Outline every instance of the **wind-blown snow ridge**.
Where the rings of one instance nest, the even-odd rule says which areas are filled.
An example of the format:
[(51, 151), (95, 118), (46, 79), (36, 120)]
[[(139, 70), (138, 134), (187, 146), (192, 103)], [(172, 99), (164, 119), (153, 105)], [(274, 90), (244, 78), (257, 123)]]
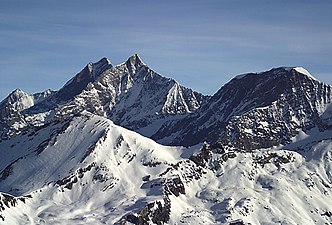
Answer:
[[(307, 76), (312, 79), (318, 81), (315, 77), (310, 74), (305, 68), (301, 67), (279, 67), (286, 70), (290, 72), (292, 70), (298, 71), (297, 72)], [(248, 73), (240, 74), (234, 77), (234, 79), (241, 79), (250, 74), (252, 75), (255, 74), (260, 74), (263, 72), (257, 73), (259, 72), (251, 72), (253, 73)], [(274, 70), (273, 68), (272, 70)]]
[(305, 75), (310, 78), (316, 81), (318, 81), (315, 77), (310, 74), (305, 68), (301, 67), (281, 67), (288, 71), (291, 72), (289, 71), (294, 70), (299, 73)]
[(241, 79), (250, 73), (243, 73), (245, 74), (240, 74), (234, 77), (234, 79)]
[(301, 73), (308, 76), (309, 77), (314, 80), (319, 81), (309, 73), (305, 68), (301, 67), (294, 67), (293, 69), (300, 73)]

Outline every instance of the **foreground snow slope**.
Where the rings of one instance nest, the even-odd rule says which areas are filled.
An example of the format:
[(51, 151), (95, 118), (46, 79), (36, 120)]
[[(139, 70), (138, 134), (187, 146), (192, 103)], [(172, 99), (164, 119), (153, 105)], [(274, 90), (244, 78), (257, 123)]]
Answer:
[[(142, 177), (150, 175), (152, 179), (167, 168), (167, 166), (178, 161), (180, 157), (180, 152), (178, 148), (160, 146), (153, 141), (120, 127), (116, 126), (109, 120), (87, 113), (85, 113), (68, 121), (59, 123), (39, 130), (33, 133), (17, 136), (13, 139), (0, 142), (0, 147), (5, 157), (1, 158), (0, 191), (17, 196), (28, 195), (33, 197), (25, 202), (19, 202), (18, 207), (6, 209), (1, 213), (7, 222), (11, 221), (18, 224), (32, 222), (37, 223), (45, 221), (47, 224), (72, 223), (77, 219), (79, 223), (84, 221), (89, 222), (91, 216), (92, 224), (98, 221), (118, 221), (131, 208), (141, 207), (146, 202), (152, 201), (162, 195), (158, 188), (152, 189), (142, 188), (143, 182)], [(91, 211), (91, 215), (85, 215)], [(93, 212), (97, 216), (92, 216)]]
[(296, 137), (291, 144), (273, 149), (263, 149), (247, 152), (229, 148), (217, 143), (189, 148), (163, 146), (136, 133), (117, 126), (105, 118), (85, 112), (62, 122), (57, 122), (30, 133), (18, 135), (14, 139), (0, 141), (2, 156), (0, 160), (0, 224), (130, 224), (158, 223), (175, 224), (229, 224), (235, 221), (254, 224), (323, 224), (332, 222), (332, 199), (331, 195), (332, 179), (332, 149), (331, 132), (301, 134)]

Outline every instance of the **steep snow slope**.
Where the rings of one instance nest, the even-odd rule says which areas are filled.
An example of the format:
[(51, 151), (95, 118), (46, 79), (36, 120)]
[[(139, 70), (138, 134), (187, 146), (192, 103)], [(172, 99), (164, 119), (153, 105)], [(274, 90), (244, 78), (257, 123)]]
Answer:
[[(18, 135), (10, 140), (0, 142), (3, 158), (1, 157), (0, 190), (15, 196), (27, 195), (33, 197), (24, 203), (19, 200), (17, 208), (3, 208), (1, 213), (6, 223), (21, 224), (32, 222), (41, 224), (44, 220), (47, 224), (72, 223), (92, 222), (103, 221), (114, 222), (121, 219), (125, 214), (137, 208), (141, 208), (148, 202), (156, 200), (164, 201), (162, 187), (157, 186), (164, 182), (162, 177), (155, 177), (172, 164), (176, 163), (180, 156), (180, 148), (167, 147), (161, 146), (150, 140), (135, 133), (116, 126), (110, 120), (87, 113), (66, 121), (60, 122), (25, 135)], [(156, 188), (150, 188), (149, 179), (156, 180), (150, 184), (156, 183)], [(150, 178), (143, 182), (142, 178), (149, 175)]]
[(180, 224), (229, 224), (237, 221), (246, 224), (323, 224), (332, 222), (331, 194), (332, 182), (332, 150), (331, 131), (326, 131), (318, 135), (314, 132), (307, 135), (298, 135), (292, 144), (272, 149), (263, 149), (250, 152), (245, 152), (224, 146), (220, 143), (206, 144), (202, 147), (183, 148), (162, 146), (149, 139), (115, 125), (110, 120), (86, 112), (72, 118), (24, 135), (18, 135), (12, 139), (0, 141), (0, 147), (5, 157), (1, 158), (0, 189), (0, 224), (125, 224), (130, 222), (136, 224), (153, 223)]

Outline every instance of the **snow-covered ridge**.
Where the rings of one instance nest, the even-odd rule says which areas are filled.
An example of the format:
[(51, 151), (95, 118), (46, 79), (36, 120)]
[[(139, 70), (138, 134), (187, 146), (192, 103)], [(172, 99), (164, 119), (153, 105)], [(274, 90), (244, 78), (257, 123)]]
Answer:
[(45, 99), (49, 96), (55, 92), (49, 89), (43, 92), (34, 94), (29, 94), (19, 89), (16, 89), (10, 94), (1, 102), (0, 103), (0, 111), (5, 109), (10, 111), (11, 110), (16, 111), (18, 112), (29, 108), (35, 104)]
[(305, 68), (301, 67), (294, 67), (293, 69), (302, 74), (306, 75), (312, 79), (318, 81), (315, 77), (310, 74)]
[(305, 68), (301, 67), (282, 67), (286, 70), (290, 72), (291, 70), (295, 70), (297, 72), (307, 76), (312, 79), (318, 81), (315, 77), (310, 74)]
[[(135, 54), (123, 63), (113, 67), (106, 58), (86, 66), (72, 81), (57, 92), (33, 95), (34, 101), (39, 98), (38, 106), (41, 110), (37, 113), (28, 109), (30, 95), (18, 90), (0, 105), (0, 181), (0, 224), (81, 224), (247, 224), (332, 224), (332, 173), (332, 119), (331, 115), (332, 87), (321, 82), (312, 82), (302, 70), (279, 68), (253, 75), (250, 79), (244, 75), (226, 84), (213, 97), (207, 97), (182, 86), (173, 79), (163, 77), (144, 64)], [(159, 144), (147, 137), (167, 144), (174, 143), (179, 147), (172, 147)], [(1, 132), (5, 132), (14, 130), (13, 135), (3, 136)], [(192, 146), (186, 149), (183, 145)], [(144, 137), (134, 131), (139, 131)]]
[[(315, 77), (310, 74), (305, 68), (301, 67), (282, 67), (278, 68), (274, 68), (270, 70), (285, 70), (289, 72), (292, 70), (298, 71), (297, 72), (307, 76), (312, 79), (318, 81)], [(264, 73), (262, 72), (250, 72), (252, 73), (248, 73), (240, 74), (234, 77), (234, 79), (241, 79), (245, 77), (250, 74), (252, 75), (256, 74), (257, 75)], [(279, 72), (275, 73), (278, 74), (278, 73)]]
[(11, 93), (7, 98), (0, 103), (0, 105), (3, 104), (7, 104), (11, 105), (13, 109), (20, 111), (30, 107), (34, 105), (34, 97), (31, 95), (30, 95), (19, 89), (17, 89)]
[(314, 132), (294, 139), (295, 143), (275, 149), (262, 149), (255, 151), (239, 151), (217, 143), (201, 145), (190, 148), (162, 146), (153, 141), (138, 134), (115, 125), (106, 118), (85, 112), (75, 117), (40, 129), (32, 133), (21, 134), (12, 139), (0, 142), (0, 149), (6, 153), (0, 159), (0, 224), (126, 224), (140, 224), (136, 221), (142, 221), (146, 224), (237, 224), (265, 224), (282, 222), (286, 224), (323, 224), (332, 222), (331, 196), (332, 192), (331, 170), (332, 144), (330, 131), (317, 135)]
[(238, 79), (237, 80), (241, 79), (250, 74), (258, 74), (256, 73), (252, 72), (254, 73), (248, 73), (240, 74), (235, 76), (234, 79)]

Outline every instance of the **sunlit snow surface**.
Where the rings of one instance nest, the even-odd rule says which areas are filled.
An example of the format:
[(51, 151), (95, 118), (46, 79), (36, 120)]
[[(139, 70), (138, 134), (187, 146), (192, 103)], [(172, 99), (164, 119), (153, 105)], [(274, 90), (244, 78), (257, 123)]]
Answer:
[[(331, 86), (315, 81), (308, 71), (300, 67), (284, 67), (261, 73), (241, 74), (219, 90), (211, 99), (182, 86), (172, 79), (162, 77), (150, 69), (136, 55), (129, 58), (126, 62), (114, 67), (105, 57), (97, 63), (90, 63), (58, 92), (48, 91), (32, 95), (16, 90), (0, 103), (4, 135), (0, 138), (0, 224), (164, 224), (287, 224), (332, 224), (332, 200), (331, 196), (332, 180), (332, 128)], [(202, 143), (190, 148), (163, 146), (139, 134), (155, 138), (161, 143), (171, 143), (178, 138), (181, 143), (200, 143), (214, 135), (219, 138), (209, 144)], [(259, 84), (246, 87), (246, 92), (242, 91), (244, 84), (249, 83), (251, 78), (258, 78)], [(222, 126), (226, 126), (227, 137), (223, 136)], [(278, 83), (281, 77), (287, 78), (286, 82)], [(129, 128), (137, 132), (130, 131), (115, 124)], [(260, 150), (264, 146), (276, 146)], [(220, 126), (221, 121), (229, 124)], [(283, 86), (279, 91), (274, 88)], [(287, 83), (289, 88), (283, 89)]]
[(250, 152), (237, 152), (231, 157), (227, 150), (223, 153), (216, 149), (211, 149), (211, 158), (201, 166), (188, 159), (191, 155), (200, 153), (201, 146), (195, 146), (189, 149), (178, 147), (169, 147), (160, 145), (138, 134), (115, 125), (109, 119), (85, 113), (72, 119), (54, 124), (31, 133), (19, 135), (9, 140), (0, 142), (0, 148), (4, 157), (0, 158), (0, 171), (8, 171), (0, 173), (0, 192), (18, 197), (25, 196), (24, 201), (19, 199), (13, 204), (4, 205), (5, 196), (1, 195), (0, 224), (110, 224), (119, 223), (129, 214), (138, 214), (146, 204), (164, 200), (163, 182), (179, 176), (184, 185), (185, 193), (177, 195), (170, 194), (171, 210), (169, 224), (228, 224), (233, 221), (241, 220), (245, 223), (258, 224), (318, 224), (331, 223), (332, 201), (331, 192), (332, 182), (332, 150), (331, 131), (321, 133), (313, 131), (307, 134), (300, 133), (290, 145)]
[(310, 74), (305, 68), (301, 67), (295, 67), (294, 70), (296, 70), (296, 71), (305, 75), (306, 75), (312, 79), (317, 80), (317, 79)]
[[(297, 71), (297, 72), (307, 76), (317, 81), (317, 79), (308, 72), (305, 68), (301, 67), (283, 67), (285, 70), (290, 71), (293, 69), (293, 70)], [(247, 75), (250, 74), (256, 74), (254, 73), (245, 73), (243, 74), (242, 74), (235, 76), (235, 79), (241, 79)], [(255, 73), (258, 74), (260, 73)]]

